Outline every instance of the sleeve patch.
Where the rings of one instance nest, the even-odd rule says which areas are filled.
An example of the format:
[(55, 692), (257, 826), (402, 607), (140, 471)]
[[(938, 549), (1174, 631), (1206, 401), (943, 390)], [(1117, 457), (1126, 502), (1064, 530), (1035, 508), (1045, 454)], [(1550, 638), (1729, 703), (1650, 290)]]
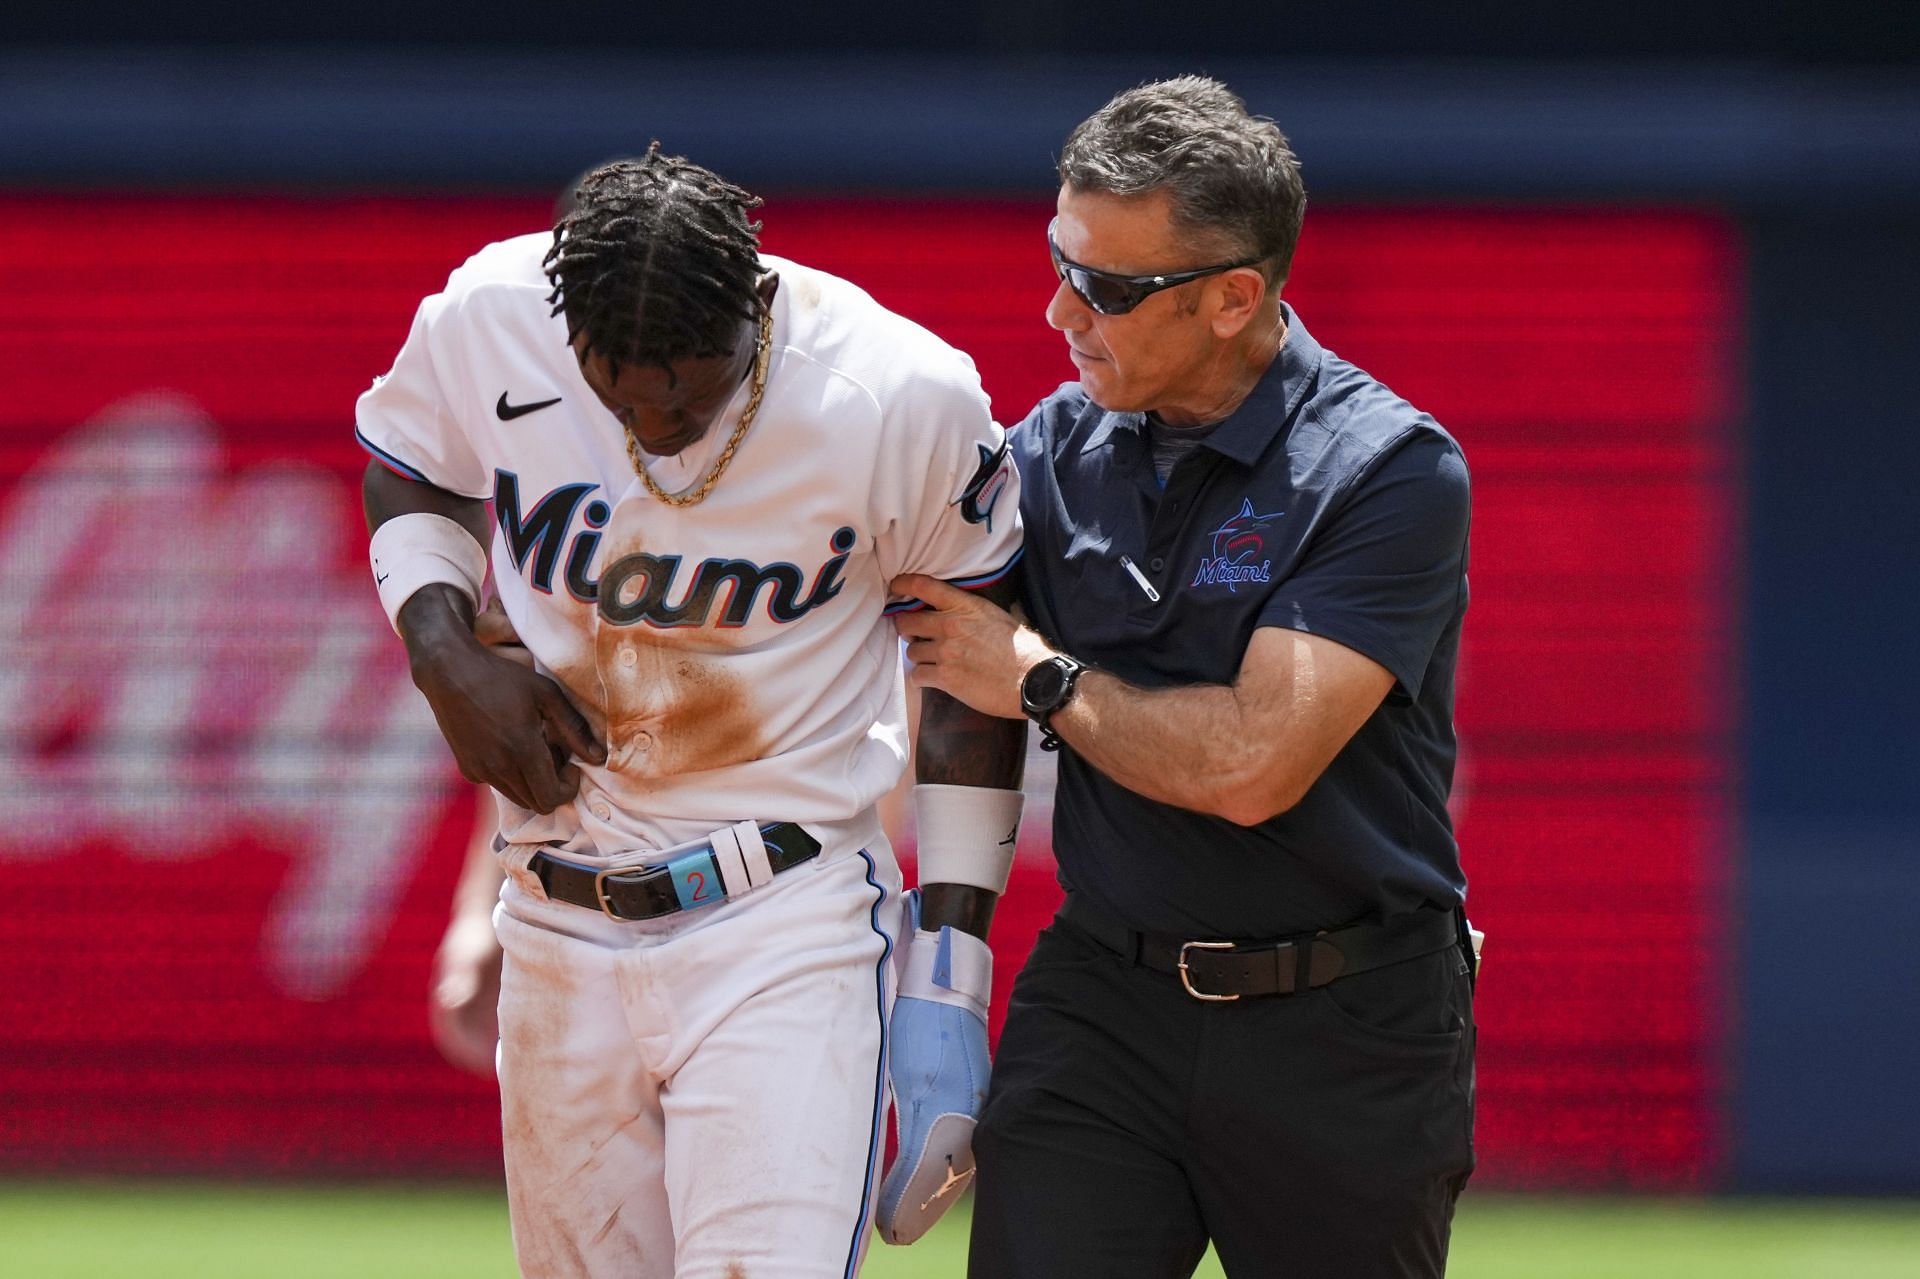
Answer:
[(960, 508), (962, 518), (969, 524), (985, 524), (989, 532), (993, 530), (992, 520), (993, 508), (1007, 486), (1009, 468), (1008, 447), (1004, 439), (997, 449), (990, 449), (984, 444), (975, 444), (980, 461), (956, 503)]

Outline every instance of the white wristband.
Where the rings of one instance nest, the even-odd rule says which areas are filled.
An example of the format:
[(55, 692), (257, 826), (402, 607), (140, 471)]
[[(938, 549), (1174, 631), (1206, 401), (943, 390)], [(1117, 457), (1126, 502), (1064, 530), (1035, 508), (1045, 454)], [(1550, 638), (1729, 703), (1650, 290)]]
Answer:
[(1000, 893), (1005, 891), (1015, 851), (1024, 795), (1018, 790), (923, 783), (914, 787), (920, 885), (939, 883), (967, 884)]
[(465, 594), (476, 611), (487, 570), (487, 554), (467, 529), (452, 519), (436, 514), (416, 512), (396, 516), (378, 526), (370, 541), (370, 559), (376, 586), (390, 622), (398, 633), (397, 616), (403, 604), (422, 587), (437, 582), (448, 584)]
[(992, 975), (992, 951), (985, 941), (950, 926), (934, 932), (916, 929), (908, 945), (898, 992), (902, 997), (923, 999), (965, 1009), (985, 1021), (990, 1000)]

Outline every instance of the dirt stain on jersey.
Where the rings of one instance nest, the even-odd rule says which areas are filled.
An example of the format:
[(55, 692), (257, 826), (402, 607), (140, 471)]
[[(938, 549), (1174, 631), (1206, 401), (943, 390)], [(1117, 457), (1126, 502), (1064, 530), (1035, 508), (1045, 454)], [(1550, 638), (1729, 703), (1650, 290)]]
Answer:
[(525, 1230), (515, 1236), (519, 1264), (525, 1275), (589, 1274), (589, 1263), (586, 1255), (573, 1239), (550, 1227), (536, 1236)]
[(681, 643), (662, 640), (642, 627), (597, 627), (595, 657), (611, 770), (636, 778), (664, 778), (760, 758), (767, 747), (746, 683), (718, 660), (693, 652)]
[(619, 1219), (621, 1211), (621, 1206), (616, 1205), (608, 1219), (595, 1234), (591, 1242), (593, 1246), (600, 1245), (614, 1229)]

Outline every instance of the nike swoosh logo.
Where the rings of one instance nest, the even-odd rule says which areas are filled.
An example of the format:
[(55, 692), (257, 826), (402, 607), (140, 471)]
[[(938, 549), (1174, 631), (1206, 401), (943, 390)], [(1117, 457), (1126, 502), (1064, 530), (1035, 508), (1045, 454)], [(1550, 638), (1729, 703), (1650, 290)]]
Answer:
[(508, 393), (503, 391), (496, 405), (496, 416), (503, 421), (510, 421), (561, 402), (561, 397), (556, 397), (548, 400), (519, 405), (511, 405), (508, 400)]

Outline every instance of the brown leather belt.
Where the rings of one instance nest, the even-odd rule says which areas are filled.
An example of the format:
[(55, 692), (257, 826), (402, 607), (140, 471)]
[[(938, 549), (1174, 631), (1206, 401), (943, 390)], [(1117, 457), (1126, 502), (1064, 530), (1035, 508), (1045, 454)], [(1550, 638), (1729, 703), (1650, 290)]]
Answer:
[(1456, 912), (1425, 909), (1387, 923), (1367, 923), (1266, 941), (1191, 940), (1133, 930), (1076, 895), (1069, 894), (1056, 918), (1133, 964), (1176, 976), (1189, 995), (1204, 1002), (1228, 1002), (1245, 997), (1289, 994), (1326, 985), (1342, 977), (1423, 957), (1460, 944), (1461, 934)]

